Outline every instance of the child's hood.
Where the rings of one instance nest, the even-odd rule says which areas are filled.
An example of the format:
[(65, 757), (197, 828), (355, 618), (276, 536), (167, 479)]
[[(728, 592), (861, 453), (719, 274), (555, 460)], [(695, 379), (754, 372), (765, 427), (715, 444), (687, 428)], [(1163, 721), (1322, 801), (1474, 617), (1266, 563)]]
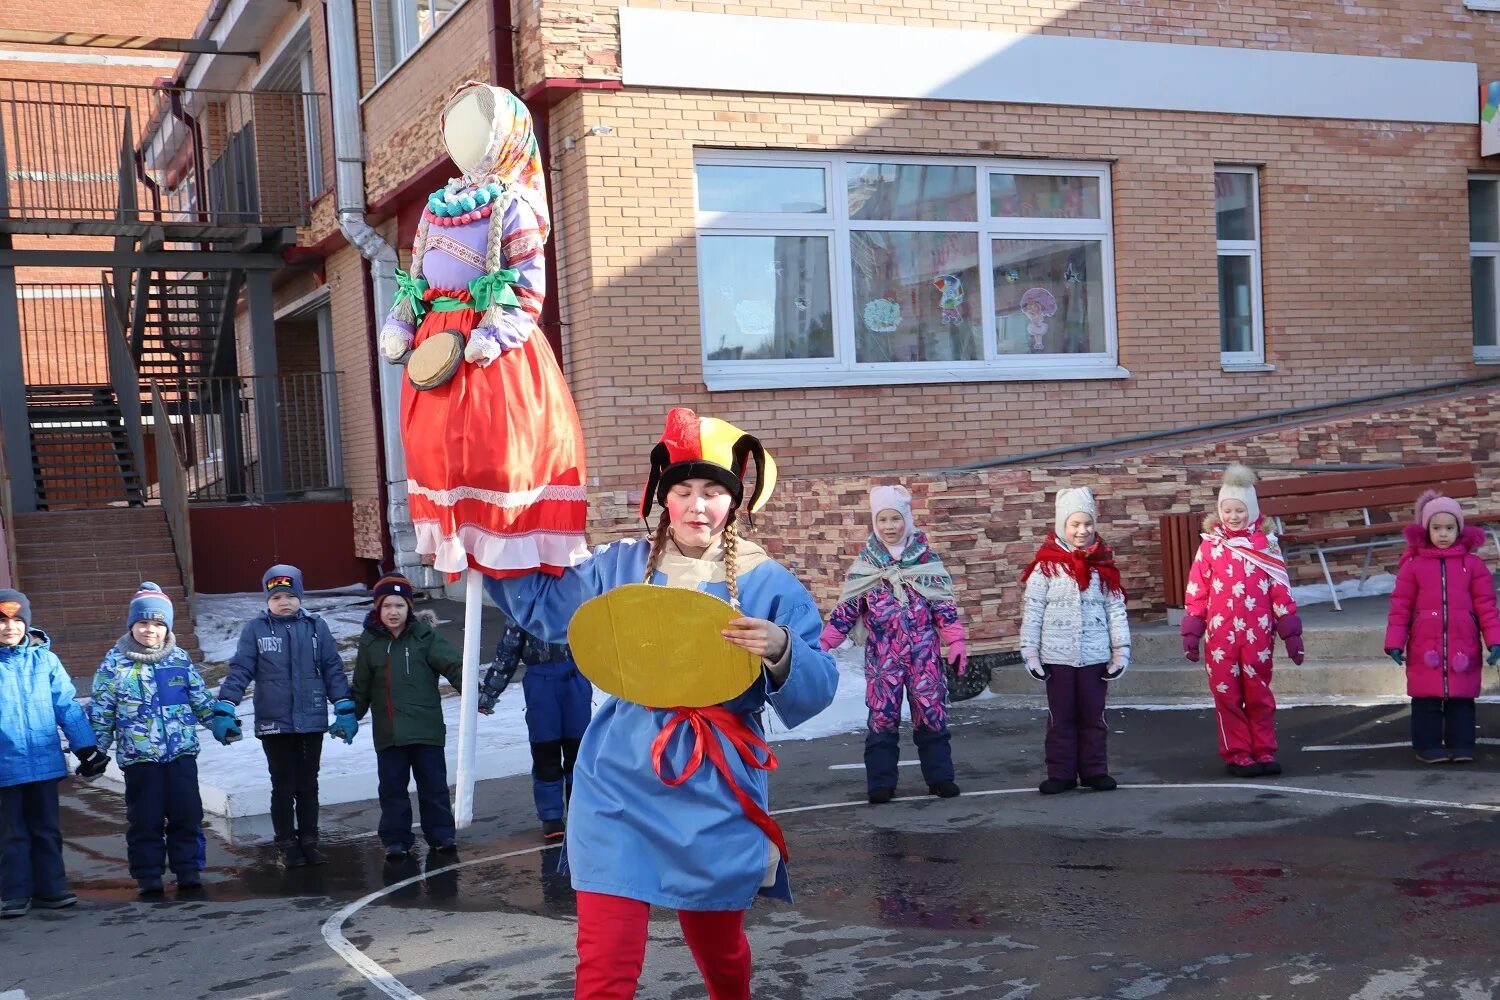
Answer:
[[(415, 612), (410, 618), (403, 636), (409, 635), (420, 640), (429, 632), (435, 632), (439, 620), (436, 612), (428, 607)], [(362, 644), (388, 640), (392, 637), (379, 618), (373, 608), (367, 615), (364, 621), (364, 628), (361, 638)]]
[(1446, 549), (1439, 549), (1430, 543), (1427, 530), (1418, 521), (1407, 524), (1403, 532), (1408, 547), (1405, 557), (1420, 556), (1432, 558), (1452, 558), (1478, 551), (1484, 545), (1485, 533), (1480, 529), (1471, 525), (1463, 529), (1453, 545)]
[(50, 637), (42, 629), (32, 627), (27, 630), (27, 641), (14, 647), (0, 647), (0, 655), (13, 654), (18, 651), (34, 652), (49, 651), (51, 646)]

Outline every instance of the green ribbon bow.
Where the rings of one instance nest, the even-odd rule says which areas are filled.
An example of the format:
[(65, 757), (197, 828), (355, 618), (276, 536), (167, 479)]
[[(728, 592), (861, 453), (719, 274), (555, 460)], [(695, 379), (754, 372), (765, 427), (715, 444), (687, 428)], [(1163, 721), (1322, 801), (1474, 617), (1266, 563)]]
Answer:
[(511, 286), (518, 284), (520, 280), (519, 270), (511, 268), (506, 268), (474, 278), (467, 286), (473, 301), (473, 308), (481, 314), (494, 305), (520, 308), (520, 302)]
[(424, 296), (429, 287), (429, 283), (424, 278), (414, 277), (398, 267), (395, 271), (396, 288), (395, 305), (399, 306), (404, 301), (409, 302), (414, 323), (419, 323), (427, 308)]

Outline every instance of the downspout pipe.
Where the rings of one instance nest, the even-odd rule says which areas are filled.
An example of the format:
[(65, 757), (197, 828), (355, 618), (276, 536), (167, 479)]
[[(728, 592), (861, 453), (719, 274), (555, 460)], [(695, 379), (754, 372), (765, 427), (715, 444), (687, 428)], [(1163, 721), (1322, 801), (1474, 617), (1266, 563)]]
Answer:
[[(377, 325), (396, 294), (395, 271), (399, 262), (397, 251), (370, 225), (366, 217), (364, 137), (359, 99), (360, 89), (354, 0), (326, 0), (325, 11), (328, 44), (330, 97), (336, 164), (335, 198), (338, 224), (344, 236), (369, 264), (373, 314)], [(421, 589), (442, 587), (441, 575), (422, 563), (416, 553), (416, 537), (409, 510), (406, 467), (399, 422), (402, 368), (386, 363), (371, 346), (371, 354), (378, 373), (381, 438), (383, 448), (386, 512), (396, 569)]]

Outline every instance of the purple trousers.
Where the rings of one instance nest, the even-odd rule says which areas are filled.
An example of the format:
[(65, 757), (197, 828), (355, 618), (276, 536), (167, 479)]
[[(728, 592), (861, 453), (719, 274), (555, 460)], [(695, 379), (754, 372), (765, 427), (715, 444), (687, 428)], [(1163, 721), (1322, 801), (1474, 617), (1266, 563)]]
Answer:
[(1103, 677), (1107, 663), (1083, 667), (1048, 665), (1049, 676), (1046, 682), (1049, 707), (1048, 725), (1045, 742), (1045, 759), (1048, 777), (1066, 780), (1085, 778), (1108, 773), (1107, 758), (1107, 727), (1104, 716), (1108, 682)]

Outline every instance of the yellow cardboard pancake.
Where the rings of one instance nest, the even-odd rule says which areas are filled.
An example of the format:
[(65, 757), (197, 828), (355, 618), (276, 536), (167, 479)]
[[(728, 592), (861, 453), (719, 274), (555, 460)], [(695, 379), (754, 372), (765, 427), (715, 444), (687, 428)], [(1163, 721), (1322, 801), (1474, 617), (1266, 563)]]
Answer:
[(575, 660), (589, 681), (604, 691), (625, 700), (655, 708), (712, 706), (739, 696), (761, 675), (761, 658), (725, 640), (720, 632), (740, 613), (723, 600), (700, 591), (640, 584), (618, 587), (581, 605), (569, 625), (568, 641)]

